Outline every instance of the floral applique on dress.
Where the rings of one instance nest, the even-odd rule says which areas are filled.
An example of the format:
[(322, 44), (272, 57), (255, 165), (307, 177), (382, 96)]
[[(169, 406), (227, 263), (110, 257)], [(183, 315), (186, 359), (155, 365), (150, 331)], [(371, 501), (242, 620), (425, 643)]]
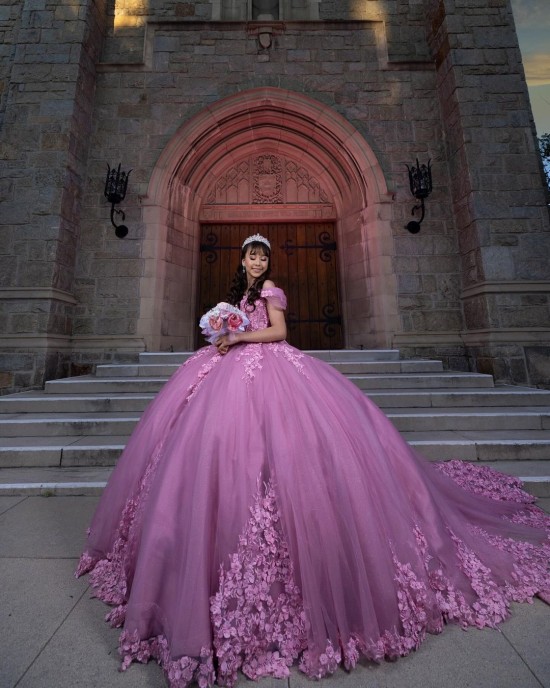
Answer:
[[(156, 660), (165, 671), (170, 687), (233, 685), (239, 669), (252, 678), (285, 677), (292, 662), (313, 679), (329, 675), (340, 666), (351, 670), (361, 658), (378, 662), (408, 654), (450, 620), (464, 627), (494, 627), (509, 614), (512, 601), (530, 601), (535, 594), (550, 603), (550, 516), (537, 508), (516, 479), (468, 462), (445, 462), (438, 467), (418, 456), (383, 413), (360, 389), (329, 365), (282, 342), (238, 344), (222, 356), (214, 346), (206, 346), (179, 368), (146, 410), (115, 467), (94, 516), (77, 574), (88, 572), (97, 597), (114, 606), (107, 618), (114, 627), (124, 625), (119, 644), (123, 670), (134, 661)], [(244, 304), (250, 332), (268, 327), (271, 307), (286, 309), (286, 298), (280, 288), (263, 289), (253, 309)]]

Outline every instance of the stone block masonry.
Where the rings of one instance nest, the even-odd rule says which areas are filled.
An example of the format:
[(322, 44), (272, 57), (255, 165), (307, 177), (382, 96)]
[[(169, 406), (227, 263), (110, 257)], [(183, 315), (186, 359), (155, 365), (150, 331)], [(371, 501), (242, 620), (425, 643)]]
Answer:
[(437, 86), (448, 153), (448, 164), (454, 183), (451, 187), (461, 267), (464, 328), (463, 337), (472, 366), (499, 379), (522, 383), (541, 384), (542, 377), (531, 360), (536, 356), (539, 368), (546, 355), (550, 326), (550, 268), (543, 256), (550, 255), (550, 233), (546, 192), (540, 178), (540, 165), (534, 152), (535, 130), (529, 106), (525, 80), (509, 0), (496, 0), (488, 4), (471, 1), (450, 2), (439, 0), (430, 3), (428, 39), (433, 51), (437, 68)]
[[(1, 219), (0, 261), (8, 266), (0, 281), (0, 311), (6, 327), (0, 359), (3, 392), (41, 385), (45, 378), (64, 374), (68, 369), (73, 312), (76, 301), (73, 292), (83, 186), (85, 177), (95, 84), (95, 66), (98, 61), (104, 26), (104, 8), (102, 2), (87, 1), (66, 3), (27, 0), (12, 5), (4, 32), (5, 47), (9, 45), (11, 60), (2, 73), (0, 153), (3, 196)], [(33, 365), (21, 368), (15, 356), (19, 352), (34, 352)]]
[[(380, 64), (379, 22), (289, 23), (274, 36), (273, 50), (259, 55), (256, 35), (244, 24), (160, 21), (149, 23), (144, 54), (148, 56), (143, 76), (123, 71), (125, 66), (105, 65), (100, 67), (96, 96), (101, 118), (96, 118), (92, 135), (94, 142), (89, 169), (98, 193), (105, 156), (130, 150), (133, 170), (134, 193), (146, 194), (150, 164), (159, 156), (181, 121), (198, 111), (204, 104), (246, 89), (268, 85), (305, 93), (331, 106), (361, 131), (379, 155), (389, 174), (404, 180), (405, 164), (419, 154), (442, 158), (443, 150), (435, 85), (435, 73), (430, 64), (421, 64), (423, 71), (405, 65), (402, 69), (390, 71)], [(413, 240), (401, 230), (410, 215), (409, 193), (402, 190), (395, 214), (395, 259), (413, 252), (421, 252), (427, 274), (420, 280), (417, 266), (410, 276), (418, 281), (425, 296), (421, 310), (438, 314), (416, 313), (416, 326), (457, 331), (461, 308), (458, 292), (443, 285), (445, 278), (459, 282), (459, 266), (449, 203), (441, 202), (433, 206), (431, 219), (426, 220), (424, 235)], [(94, 239), (82, 238), (82, 260), (88, 268), (83, 280), (98, 279), (96, 256), (105, 258), (103, 246), (99, 249), (94, 230)], [(85, 228), (104, 225), (105, 205), (96, 190), (86, 197)], [(96, 287), (86, 313), (74, 320), (77, 330), (94, 328), (93, 319), (103, 311), (103, 301)], [(414, 95), (417, 110), (422, 113), (422, 124), (414, 122), (408, 101)], [(436, 183), (443, 199), (449, 192), (445, 176)], [(411, 330), (414, 326), (404, 311), (403, 328)], [(136, 270), (140, 261), (137, 256), (132, 259)], [(106, 226), (105, 241), (109, 239), (111, 230)], [(438, 283), (442, 283), (442, 293), (435, 292)], [(327, 32), (331, 38), (327, 48)], [(124, 257), (129, 268), (130, 258)]]
[[(366, 274), (362, 264), (350, 262), (349, 314), (371, 293), (395, 312), (397, 325), (387, 337), (408, 355), (441, 356), (450, 367), (493, 373), (499, 380), (544, 385), (550, 347), (549, 224), (525, 82), (508, 0), (370, 0), (364, 3), (320, 1), (318, 21), (273, 21), (271, 47), (261, 48), (256, 23), (218, 21), (220, 2), (164, 0), (70, 1), (26, 0), (3, 4), (0, 11), (0, 330), (6, 333), (0, 348), (0, 390), (6, 392), (41, 385), (45, 379), (88, 369), (97, 361), (110, 361), (116, 351), (129, 358), (150, 345), (139, 330), (140, 317), (163, 318), (163, 340), (186, 349), (194, 344), (194, 297), (191, 289), (177, 319), (173, 312), (182, 280), (196, 281), (196, 238), (188, 229), (187, 189), (173, 186), (166, 200), (167, 225), (159, 225), (153, 242), (146, 235), (147, 193), (154, 168), (182, 125), (223, 98), (268, 86), (305, 95), (346, 119), (370, 147), (393, 195), (384, 210), (365, 208), (365, 219), (344, 239), (357, 247), (357, 255), (377, 253), (380, 274)], [(432, 159), (434, 186), (420, 234), (412, 237), (404, 229), (415, 201), (409, 194), (406, 166), (416, 159)], [(106, 162), (133, 170), (124, 209), (130, 233), (123, 242), (115, 238), (103, 192)], [(374, 335), (360, 316), (347, 324), (348, 344), (369, 346)], [(162, 278), (160, 312), (145, 287)], [(147, 273), (152, 259), (159, 267), (154, 276)]]

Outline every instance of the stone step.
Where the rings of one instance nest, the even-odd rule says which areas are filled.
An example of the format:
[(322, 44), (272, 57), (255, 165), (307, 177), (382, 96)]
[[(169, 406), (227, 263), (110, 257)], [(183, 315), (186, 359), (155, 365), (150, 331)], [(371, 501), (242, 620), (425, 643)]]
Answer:
[(479, 406), (502, 407), (510, 407), (526, 405), (531, 406), (545, 406), (550, 405), (550, 390), (542, 390), (526, 387), (505, 385), (491, 388), (441, 388), (434, 390), (403, 389), (398, 391), (378, 390), (369, 390), (367, 396), (381, 408), (388, 411), (393, 408), (438, 408)]
[[(431, 409), (466, 408), (473, 406), (477, 408), (507, 409), (511, 411), (515, 408), (522, 410), (523, 407), (550, 406), (550, 391), (511, 386), (498, 386), (500, 387), (475, 389), (469, 388), (457, 389), (443, 388), (436, 390), (415, 390), (406, 389), (395, 391), (368, 390), (367, 396), (381, 408), (387, 412), (417, 409)], [(63, 413), (67, 412), (86, 413), (112, 412), (117, 413), (142, 412), (155, 395), (153, 392), (146, 393), (74, 394), (50, 394), (39, 390), (0, 397), (0, 418), (3, 414), (24, 413)]]
[(305, 350), (304, 353), (328, 362), (335, 361), (343, 362), (346, 361), (377, 361), (400, 360), (400, 354), (399, 350), (393, 349), (338, 349), (334, 350)]
[(348, 379), (358, 386), (361, 390), (403, 389), (435, 389), (445, 387), (459, 388), (470, 387), (494, 388), (494, 382), (491, 375), (471, 373), (443, 372), (439, 373), (410, 374), (406, 373), (393, 375), (349, 375)]
[(140, 352), (138, 359), (138, 364), (149, 365), (157, 364), (168, 365), (172, 364), (178, 366), (182, 364), (196, 352)]
[(112, 467), (59, 468), (55, 467), (37, 468), (31, 467), (29, 468), (8, 468), (0, 469), (0, 496), (38, 495), (43, 496), (92, 496), (101, 494), (112, 471)]
[[(380, 375), (376, 374), (364, 375), (351, 375), (347, 377), (362, 390), (408, 389), (469, 388), (492, 388), (494, 385), (492, 376), (474, 373), (441, 372), (412, 374), (406, 373)], [(158, 392), (167, 381), (165, 377), (138, 377), (100, 378), (91, 375), (48, 381), (45, 386), (45, 391), (49, 394), (71, 394), (94, 393), (108, 394), (126, 392), (143, 393)]]
[(112, 393), (118, 394), (130, 392), (137, 394), (151, 393), (156, 394), (168, 380), (165, 378), (100, 378), (90, 375), (48, 381), (45, 385), (45, 392), (48, 394), (96, 394), (109, 395)]
[(426, 458), (433, 460), (445, 460), (455, 458), (472, 461), (525, 460), (550, 461), (550, 433), (546, 430), (474, 431), (464, 431), (412, 432), (402, 432), (401, 434), (407, 442)]
[(114, 395), (88, 394), (74, 394), (70, 395), (52, 394), (47, 394), (42, 391), (33, 391), (0, 397), (0, 419), (3, 414), (24, 413), (104, 413), (108, 412), (119, 413), (142, 412), (154, 397), (154, 393), (142, 394), (129, 393)]
[(442, 408), (420, 409), (407, 409), (393, 408), (388, 410), (386, 414), (399, 431), (411, 433), (429, 431), (437, 432), (446, 431), (488, 431), (523, 430), (546, 430), (550, 440), (550, 406), (535, 407), (467, 407), (462, 409)]
[(114, 466), (127, 441), (128, 436), (63, 436), (25, 437), (3, 438), (0, 447), (0, 468), (17, 467), (37, 467)]
[[(56, 495), (97, 495), (102, 492), (112, 471), (112, 467), (103, 467), (31, 467), (8, 468), (0, 469), (0, 496), (31, 495), (51, 496)], [(539, 498), (550, 498), (550, 467), (547, 462), (533, 461), (526, 462), (510, 461), (495, 461), (493, 462), (484, 462), (484, 466), (489, 466), (506, 474), (520, 477), (527, 491)]]
[[(495, 387), (491, 375), (442, 371), (441, 362), (428, 360), (400, 361), (398, 351), (350, 351), (310, 352), (322, 358), (346, 375), (386, 412), (408, 441), (429, 459), (459, 458), (488, 461), (546, 460), (550, 462), (550, 391), (521, 387)], [(114, 465), (142, 411), (166, 381), (168, 376), (190, 353), (140, 353), (139, 363), (98, 367), (99, 376), (85, 376), (47, 382), (45, 391), (31, 391), (0, 398), (0, 467), (46, 467), (70, 470), (79, 468), (108, 467)]]
[[(499, 408), (469, 407), (461, 410), (445, 409), (390, 409), (387, 414), (399, 431), (416, 432), (422, 431), (497, 430), (548, 430), (550, 435), (550, 407), (533, 407)], [(141, 416), (140, 412), (128, 413), (108, 412), (87, 414), (74, 412), (60, 413), (28, 413), (0, 414), (0, 438), (11, 437), (90, 435), (108, 435), (129, 436)]]
[(74, 413), (52, 414), (42, 413), (38, 414), (26, 413), (12, 415), (7, 413), (0, 417), (0, 443), (6, 437), (59, 436), (106, 435), (129, 436), (137, 423), (141, 414), (137, 413), (129, 414), (113, 413), (96, 413), (84, 414)]
[[(442, 361), (416, 360), (410, 361), (352, 361), (348, 362), (336, 361), (329, 361), (329, 364), (341, 373), (347, 375), (388, 374), (413, 373), (426, 373), (443, 372)], [(177, 371), (180, 365), (175, 363), (141, 363), (137, 364), (118, 364), (98, 365), (96, 371), (96, 377), (104, 378), (155, 377), (153, 378), (168, 377)]]
[[(342, 349), (340, 350), (305, 350), (304, 353), (328, 362), (333, 361), (345, 362), (356, 361), (397, 361), (401, 358), (399, 350), (391, 349)], [(139, 364), (181, 364), (196, 352), (143, 352), (139, 354)]]
[[(431, 460), (444, 460), (454, 458), (475, 461), (546, 461), (550, 464), (550, 434), (547, 430), (465, 431), (403, 432), (402, 436), (421, 454)], [(127, 436), (115, 436), (89, 435), (81, 436), (4, 437), (0, 446), (0, 468), (32, 466), (66, 467), (85, 466), (114, 466), (127, 440)]]

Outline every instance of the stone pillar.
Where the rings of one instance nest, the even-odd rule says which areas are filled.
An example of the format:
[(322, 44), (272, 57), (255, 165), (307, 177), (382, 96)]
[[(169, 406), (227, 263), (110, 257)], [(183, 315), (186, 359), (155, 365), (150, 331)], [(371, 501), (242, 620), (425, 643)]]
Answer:
[(437, 67), (437, 85), (447, 149), (462, 273), (462, 297), (465, 325), (463, 337), (473, 369), (493, 374), (498, 381), (547, 385), (550, 375), (550, 233), (547, 199), (536, 149), (535, 132), (524, 74), (509, 0), (429, 0), (428, 35)]
[(9, 333), (0, 339), (0, 391), (5, 392), (43, 384), (43, 380), (67, 374), (71, 343), (72, 320), (77, 301), (72, 292), (79, 231), (81, 198), (86, 170), (95, 82), (95, 71), (104, 32), (104, 3), (91, 0), (25, 0), (10, 6), (14, 19), (7, 37), (14, 58), (10, 71), (4, 74), (5, 93), (1, 101), (3, 124), (0, 142), (2, 211), (0, 217), (0, 331)]

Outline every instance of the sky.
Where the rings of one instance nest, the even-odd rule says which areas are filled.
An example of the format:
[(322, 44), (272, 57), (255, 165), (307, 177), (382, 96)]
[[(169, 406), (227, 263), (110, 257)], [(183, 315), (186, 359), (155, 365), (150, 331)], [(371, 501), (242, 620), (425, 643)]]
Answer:
[(538, 135), (545, 133), (550, 133), (550, 0), (511, 0), (528, 87)]

